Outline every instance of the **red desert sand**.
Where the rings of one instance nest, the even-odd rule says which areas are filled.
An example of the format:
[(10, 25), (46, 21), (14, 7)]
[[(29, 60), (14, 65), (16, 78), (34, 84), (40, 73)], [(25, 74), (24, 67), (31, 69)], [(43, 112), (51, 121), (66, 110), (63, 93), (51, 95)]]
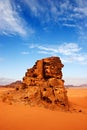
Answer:
[[(69, 88), (67, 89), (68, 93), (68, 98), (72, 105), (74, 105), (76, 110), (78, 107), (79, 111), (78, 112), (72, 111), (74, 112), (70, 111), (72, 112), (53, 111), (48, 109), (37, 107), (31, 107), (28, 105), (19, 104), (15, 103), (11, 105), (6, 104), (8, 103), (2, 103), (4, 102), (0, 101), (0, 130), (87, 130), (87, 88)], [(0, 96), (4, 91), (8, 91), (9, 88), (0, 88)]]

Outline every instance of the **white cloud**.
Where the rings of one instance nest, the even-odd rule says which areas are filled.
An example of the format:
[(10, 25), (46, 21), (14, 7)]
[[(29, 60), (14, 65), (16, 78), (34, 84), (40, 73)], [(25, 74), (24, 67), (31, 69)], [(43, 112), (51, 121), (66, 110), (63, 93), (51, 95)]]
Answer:
[(86, 65), (87, 63), (87, 55), (85, 54), (79, 53), (81, 54), (77, 53), (75, 54), (71, 54), (73, 55), (61, 57), (62, 61), (68, 63), (73, 63), (73, 62), (82, 64)]
[(71, 24), (65, 23), (61, 25), (64, 25), (62, 26), (71, 27), (75, 27), (73, 28), (78, 27), (74, 24)]
[(66, 55), (72, 55), (72, 54), (80, 51), (82, 49), (77, 45), (79, 44), (73, 43), (64, 43), (64, 44), (59, 46), (58, 51), (58, 52), (63, 54)]
[(42, 51), (46, 51), (54, 53), (59, 53), (65, 55), (70, 55), (76, 52), (78, 52), (82, 49), (77, 45), (79, 44), (73, 43), (66, 43), (62, 44), (58, 46), (57, 45), (55, 46), (50, 46), (52, 47), (48, 46), (35, 45), (31, 45), (30, 48), (36, 48)]
[(84, 39), (84, 37), (80, 36), (80, 31), (79, 26), (81, 26), (83, 28), (84, 32), (85, 35), (86, 30), (84, 30), (85, 26), (87, 22), (87, 0), (74, 0), (73, 2), (69, 0), (66, 1), (66, 0), (61, 1), (61, 0), (56, 1), (52, 0), (43, 1), (41, 2), (38, 0), (34, 0), (28, 1), (30, 0), (25, 0), (25, 2), (28, 6), (30, 10), (29, 11), (31, 10), (31, 12), (33, 15), (33, 16), (37, 17), (42, 24), (52, 22), (58, 26), (65, 26), (70, 28), (74, 28), (77, 30), (75, 30), (78, 35), (81, 38), (79, 39)]
[[(73, 20), (74, 22), (74, 17), (76, 18), (79, 19), (77, 18), (80, 17), (82, 12), (84, 16), (87, 14), (87, 5), (86, 7), (87, 3), (86, 0), (84, 0), (80, 2), (79, 0), (76, 0), (73, 2), (77, 3), (73, 5), (72, 2), (68, 1), (70, 0), (65, 1), (67, 0), (62, 1), (58, 0), (60, 1), (49, 0), (41, 2), (38, 0), (34, 0), (28, 1), (30, 0), (25, 0), (26, 5), (27, 4), (31, 11), (33, 15), (35, 15), (37, 17), (42, 18), (41, 20), (45, 18), (45, 22), (49, 21), (48, 22), (50, 21), (48, 20), (54, 20), (52, 21), (58, 22), (59, 19), (62, 15), (63, 17), (61, 18), (64, 18), (64, 16), (67, 20), (71, 18), (71, 16), (73, 16)], [(76, 16), (77, 13), (78, 14), (77, 16), (79, 16), (77, 17)], [(86, 2), (83, 2), (84, 1)]]
[[(87, 22), (85, 19), (83, 23), (83, 18), (86, 19), (87, 15), (87, 1), (85, 0), (74, 0), (75, 4), (74, 4), (69, 0), (65, 1), (67, 0), (62, 1), (60, 0), (59, 1), (49, 0), (40, 2), (39, 0), (34, 0), (28, 1), (30, 0), (25, 0), (21, 3), (27, 5), (29, 9), (29, 13), (30, 13), (34, 16), (38, 18), (40, 22), (44, 24), (44, 23), (48, 23), (53, 21), (54, 24), (57, 23), (57, 26), (65, 26), (70, 28), (71, 27), (76, 28), (78, 29), (77, 34), (78, 32), (80, 36), (80, 31), (78, 27), (80, 26), (84, 29)], [(12, 3), (11, 5), (11, 0), (6, 0), (4, 1), (0, 0), (0, 34), (7, 35), (14, 35), (18, 34), (22, 36), (28, 35), (34, 33), (34, 31), (31, 27), (27, 28), (26, 24), (27, 24), (22, 17), (20, 17), (19, 13), (18, 13), (16, 8), (13, 8)], [(18, 10), (22, 10), (23, 9), (19, 6), (21, 5), (17, 5)], [(84, 33), (86, 31), (85, 29)], [(62, 22), (63, 24), (60, 23)]]
[[(79, 30), (78, 31), (79, 37), (77, 38), (81, 41), (84, 41), (84, 44), (86, 42), (87, 44), (87, 26), (85, 22), (84, 25), (82, 23), (80, 27), (80, 25), (78, 26)], [(83, 26), (83, 27), (82, 28), (82, 26)]]
[[(14, 35), (18, 34), (22, 36), (25, 36), (27, 34), (26, 25), (25, 21), (19, 16), (18, 12), (14, 9), (13, 8), (11, 4), (11, 1), (10, 0), (6, 0), (4, 1), (0, 0), (0, 34), (7, 35)], [(32, 33), (32, 29), (30, 29), (30, 33)]]
[(38, 49), (46, 51), (49, 51), (57, 53), (59, 51), (57, 49), (48, 47), (40, 46), (38, 46)]
[(31, 45), (30, 48), (33, 49), (35, 48), (37, 51), (37, 52), (41, 54), (41, 53), (44, 54), (48, 54), (52, 56), (53, 55), (59, 55), (61, 58), (63, 62), (70, 62), (70, 63), (74, 62), (83, 64), (87, 64), (87, 54), (86, 53), (82, 53), (82, 48), (77, 45), (79, 44), (75, 43), (66, 43), (59, 45), (50, 46), (44, 45), (46, 46), (36, 45)]
[(42, 5), (38, 0), (34, 0), (28, 1), (30, 0), (25, 0), (26, 3), (31, 10), (34, 15), (36, 16), (40, 16), (42, 12), (43, 13), (45, 10), (43, 5), (42, 7)]
[[(84, 16), (82, 17), (87, 16), (87, 7), (82, 8), (78, 8), (78, 7), (74, 9), (74, 11), (80, 13), (81, 16), (82, 15)], [(83, 14), (81, 14), (81, 13), (82, 13)]]
[[(75, 11), (75, 16), (76, 14), (76, 13), (80, 15), (77, 15), (82, 17), (80, 18), (83, 18), (87, 16), (87, 0), (75, 0), (76, 5), (74, 6), (73, 7), (73, 11)], [(78, 18), (78, 17), (77, 16), (77, 18)]]
[(80, 7), (84, 7), (85, 6), (86, 8), (87, 4), (87, 0), (75, 0), (75, 1), (79, 8)]
[(30, 53), (26, 51), (24, 51), (20, 53), (23, 55), (28, 55)]
[(58, 22), (59, 16), (63, 14), (67, 8), (69, 4), (69, 2), (67, 1), (63, 3), (60, 1), (55, 1), (51, 0), (43, 1), (41, 2), (37, 0), (33, 0), (29, 1), (30, 0), (25, 0), (25, 2), (28, 6), (34, 16), (38, 17), (42, 23), (51, 21)]
[(48, 51), (50, 52), (46, 51), (38, 51), (38, 53), (42, 54), (53, 55), (53, 52)]
[(46, 45), (46, 46), (36, 44), (33, 44), (29, 45), (29, 48), (32, 49), (37, 49), (37, 52), (39, 53), (46, 54), (55, 55), (59, 52), (58, 51), (56, 47), (52, 47), (51, 45), (51, 47)]
[(74, 0), (73, 2), (69, 0), (66, 1), (66, 0), (61, 1), (61, 0), (56, 1), (52, 0), (48, 0), (40, 2), (39, 0), (34, 0), (28, 1), (30, 0), (25, 0), (25, 2), (28, 6), (33, 16), (37, 17), (42, 24), (51, 22), (52, 23), (53, 21), (53, 25), (61, 26), (65, 26), (69, 28), (75, 28), (76, 34), (78, 34), (79, 37), (77, 38), (79, 39), (80, 36), (80, 39), (84, 39), (86, 37), (81, 37), (83, 36), (79, 33), (80, 31), (79, 27), (80, 25), (83, 29), (84, 31), (84, 35), (86, 31), (86, 35), (87, 33), (86, 29), (85, 31), (84, 29), (87, 22), (87, 0)]

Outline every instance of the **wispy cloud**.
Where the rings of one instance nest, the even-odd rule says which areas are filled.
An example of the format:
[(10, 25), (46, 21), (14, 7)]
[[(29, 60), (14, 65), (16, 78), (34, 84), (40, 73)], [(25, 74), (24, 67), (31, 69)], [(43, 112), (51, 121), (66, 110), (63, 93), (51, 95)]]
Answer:
[(73, 28), (78, 27), (74, 24), (71, 24), (65, 23), (61, 25), (68, 27), (73, 27), (71, 28), (75, 27)]
[[(34, 19), (35, 17), (39, 19), (39, 23), (40, 21), (43, 25), (45, 23), (53, 22), (53, 25), (61, 26), (65, 26), (71, 28), (76, 28), (79, 30), (77, 31), (81, 37), (79, 37), (84, 39), (84, 37), (82, 37), (81, 33), (79, 33), (81, 31), (79, 27), (81, 26), (82, 27), (84, 32), (87, 32), (84, 28), (87, 28), (87, 26), (85, 26), (87, 22), (87, 0), (74, 0), (73, 2), (69, 0), (65, 1), (67, 0), (60, 1), (62, 0), (48, 0), (44, 1), (34, 0), (28, 1), (30, 0), (25, 0), (20, 2), (25, 5), (29, 8), (29, 17), (31, 13)], [(10, 0), (6, 0), (4, 1), (0, 0), (0, 34), (7, 35), (14, 35), (19, 34), (20, 36), (24, 36), (28, 34), (28, 35), (33, 33), (35, 32), (33, 28), (28, 26), (28, 28), (27, 27), (27, 22), (28, 22), (28, 24), (28, 25), (32, 23), (29, 23), (29, 22), (30, 21), (26, 21), (24, 19), (20, 14), (18, 11), (18, 10), (22, 10), (23, 11), (19, 4), (18, 6), (17, 4), (17, 8), (13, 8), (15, 7), (15, 2), (14, 2)], [(12, 4), (13, 2), (14, 6)], [(83, 20), (84, 19), (86, 20)]]
[[(28, 1), (30, 0), (25, 0), (25, 2), (28, 6), (29, 7), (29, 11), (31, 11), (32, 15), (38, 18), (40, 22), (44, 24), (45, 23), (53, 22), (53, 26), (55, 24), (57, 24), (57, 26), (65, 26), (71, 28), (76, 28), (76, 30), (80, 38), (84, 39), (84, 37), (80, 36), (80, 32), (79, 34), (80, 30), (79, 27), (80, 25), (83, 29), (84, 31), (85, 25), (87, 22), (87, 0), (74, 0), (73, 2), (69, 0), (65, 1), (67, 0), (60, 1), (62, 0), (48, 0), (40, 2), (39, 0), (34, 0)], [(85, 29), (84, 33), (87, 32)], [(84, 19), (86, 20), (83, 20)]]
[[(0, 0), (0, 34), (7, 35), (16, 35), (17, 34), (21, 36), (26, 36), (27, 32), (26, 27), (26, 22), (22, 19), (17, 11), (17, 10), (14, 9), (11, 3), (11, 0), (6, 0), (4, 1)], [(32, 31), (34, 30), (30, 29), (30, 33), (34, 32)]]
[(31, 45), (30, 48), (33, 49), (35, 48), (37, 51), (37, 53), (39, 53), (51, 55), (56, 55), (60, 56), (63, 62), (74, 62), (83, 64), (87, 64), (87, 54), (82, 52), (82, 48), (80, 47), (79, 46), (77, 43), (64, 43), (60, 45), (49, 46), (45, 45), (46, 46), (40, 45)]
[(30, 9), (33, 15), (39, 18), (41, 18), (39, 19), (43, 21), (41, 22), (49, 22), (50, 20), (53, 21), (57, 22), (60, 15), (62, 15), (65, 11), (65, 9), (66, 11), (69, 4), (69, 2), (67, 1), (62, 2), (59, 0), (60, 1), (49, 0), (40, 2), (39, 0), (34, 0), (28, 1), (30, 0), (25, 0), (25, 2), (28, 6)]
[(60, 45), (58, 49), (59, 53), (66, 55), (73, 55), (71, 54), (76, 53), (80, 51), (82, 49), (77, 45), (79, 44), (73, 43), (65, 43), (62, 45)]
[(75, 53), (77, 54), (68, 55), (70, 56), (66, 56), (62, 57), (64, 56), (61, 57), (63, 62), (68, 63), (74, 63), (72, 62), (76, 63), (85, 64), (83, 65), (87, 64), (87, 54), (79, 53)]
[(20, 53), (23, 55), (28, 55), (30, 53), (28, 51), (24, 51)]
[(82, 15), (84, 16), (82, 17), (87, 16), (87, 7), (81, 8), (83, 7), (77, 7), (79, 8), (75, 8), (74, 11), (80, 13)]
[(49, 0), (41, 2), (38, 0), (34, 0), (28, 1), (30, 0), (25, 0), (26, 5), (27, 4), (31, 11), (33, 15), (37, 16), (35, 17), (40, 17), (41, 19), (41, 15), (43, 19), (43, 16), (47, 18), (47, 17), (49, 18), (44, 20), (47, 20), (48, 22), (48, 19), (55, 21), (53, 20), (57, 20), (57, 23), (59, 18), (59, 17), (64, 16), (61, 18), (66, 17), (67, 19), (67, 20), (72, 16), (73, 16), (73, 20), (74, 20), (74, 16), (76, 17), (77, 12), (79, 14), (77, 18), (77, 20), (79, 16), (82, 15), (83, 15), (83, 17), (87, 15), (87, 1), (85, 0), (81, 0), (81, 3), (79, 0), (75, 0), (72, 2), (69, 1), (71, 0), (66, 0), (68, 1), (64, 0), (65, 1), (58, 0), (59, 1)]
[(71, 55), (73, 53), (78, 52), (82, 49), (77, 45), (79, 44), (73, 43), (66, 43), (62, 44), (58, 46), (56, 45), (51, 47), (49, 46), (35, 45), (31, 45), (30, 48), (38, 48), (40, 50), (51, 52), (56, 53), (60, 53), (64, 55)]

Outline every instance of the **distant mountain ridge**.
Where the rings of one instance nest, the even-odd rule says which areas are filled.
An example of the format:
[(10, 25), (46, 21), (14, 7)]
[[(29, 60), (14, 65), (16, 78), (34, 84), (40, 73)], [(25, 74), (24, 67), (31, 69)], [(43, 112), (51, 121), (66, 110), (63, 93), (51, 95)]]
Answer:
[(19, 80), (16, 81), (11, 83), (7, 85), (0, 85), (0, 87), (4, 87), (15, 88), (23, 83)]
[(83, 84), (79, 85), (65, 85), (66, 89), (68, 87), (87, 87), (87, 84)]
[[(6, 87), (15, 88), (23, 83), (22, 82), (21, 80), (18, 80), (16, 81), (6, 85), (0, 85), (0, 87)], [(68, 87), (87, 87), (87, 84), (83, 84), (79, 85), (63, 85), (67, 88)]]

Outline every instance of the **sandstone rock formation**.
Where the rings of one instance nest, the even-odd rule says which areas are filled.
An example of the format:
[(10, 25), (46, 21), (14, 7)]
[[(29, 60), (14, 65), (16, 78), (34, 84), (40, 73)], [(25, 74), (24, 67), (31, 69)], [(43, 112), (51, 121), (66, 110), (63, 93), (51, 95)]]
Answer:
[(50, 58), (41, 59), (43, 60), (38, 60), (32, 68), (28, 69), (26, 73), (24, 78), (23, 79), (23, 84), (24, 84), (22, 88), (20, 89), (24, 89), (24, 88), (28, 90), (28, 92), (25, 98), (25, 100), (28, 100), (29, 102), (37, 104), (42, 105), (49, 108), (55, 108), (59, 107), (63, 108), (64, 107), (68, 108), (68, 104), (67, 93), (66, 89), (64, 87), (64, 81), (62, 79), (62, 69), (63, 65), (59, 57), (48, 57)]
[(27, 72), (26, 72), (22, 82), (17, 82), (20, 83), (16, 85), (16, 87), (15, 91), (9, 92), (6, 96), (6, 93), (3, 99), (3, 100), (7, 102), (10, 100), (10, 105), (13, 102), (23, 102), (24, 104), (27, 103), (27, 104), (35, 106), (36, 105), (43, 107), (45, 107), (54, 110), (59, 109), (68, 110), (68, 103), (67, 92), (64, 86), (64, 80), (62, 80), (62, 69), (63, 65), (59, 57), (48, 57), (50, 58), (45, 58), (37, 61), (33, 67), (27, 70)]

